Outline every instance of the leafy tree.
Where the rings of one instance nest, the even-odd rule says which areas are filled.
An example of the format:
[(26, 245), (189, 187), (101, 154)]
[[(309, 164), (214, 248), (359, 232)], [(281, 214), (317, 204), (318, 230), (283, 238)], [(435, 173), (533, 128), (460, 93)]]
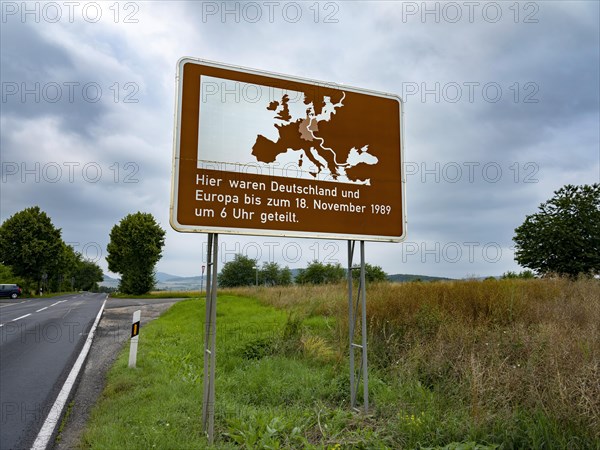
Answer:
[(57, 277), (61, 282), (61, 289), (68, 290), (74, 288), (88, 291), (93, 289), (96, 285), (96, 283), (102, 281), (104, 277), (102, 270), (97, 264), (89, 260), (83, 258), (82, 254), (75, 251), (72, 247), (65, 244), (63, 254), (61, 260), (59, 273)]
[(278, 284), (280, 268), (278, 264), (274, 262), (268, 263), (269, 262), (264, 262), (262, 267), (259, 272), (259, 284), (268, 285), (272, 286)]
[[(368, 263), (365, 263), (365, 278), (368, 283), (377, 282), (387, 281), (388, 274), (379, 266), (374, 266)], [(353, 270), (352, 276), (356, 280), (360, 278), (360, 270)]]
[(502, 276), (502, 279), (531, 279), (535, 278), (535, 274), (533, 271), (529, 270), (525, 270), (519, 273), (510, 271), (505, 272)]
[(306, 269), (301, 269), (296, 278), (296, 283), (301, 284), (319, 284), (336, 283), (343, 279), (346, 275), (346, 271), (342, 268), (340, 264), (324, 264), (316, 260), (314, 260), (308, 265)]
[(578, 186), (567, 185), (554, 192), (554, 197), (539, 206), (537, 213), (527, 216), (524, 223), (515, 230), (514, 241), (516, 245), (515, 259), (521, 265), (542, 274), (555, 273), (572, 277), (582, 274), (592, 275), (600, 273), (600, 184)]
[(0, 263), (0, 283), (8, 283), (12, 282), (13, 277), (15, 277), (10, 267)]
[(102, 281), (104, 277), (102, 269), (98, 265), (91, 261), (82, 258), (78, 263), (74, 278), (75, 278), (75, 286), (82, 290), (88, 291), (97, 290), (98, 286), (97, 283)]
[(291, 285), (293, 280), (292, 273), (292, 272), (287, 266), (280, 270), (278, 278), (278, 285), (285, 286)]
[(63, 242), (62, 243), (62, 249), (52, 273), (48, 273), (48, 281), (49, 285), (45, 286), (45, 291), (48, 287), (53, 291), (62, 291), (71, 290), (71, 279), (74, 275), (80, 260), (80, 255), (74, 251), (73, 247), (70, 246)]
[(38, 290), (43, 276), (55, 272), (58, 266), (63, 248), (63, 243), (60, 229), (55, 228), (49, 216), (38, 207), (34, 206), (23, 210), (15, 214), (4, 222), (0, 228), (0, 262), (11, 267), (13, 274), (23, 278), (28, 282), (37, 283)]
[(247, 286), (256, 284), (256, 270), (257, 261), (241, 254), (236, 254), (233, 260), (226, 263), (218, 275), (218, 282), (220, 286), (225, 287)]
[(269, 262), (264, 262), (262, 267), (259, 271), (258, 277), (258, 281), (260, 285), (267, 285), (271, 286), (280, 285), (290, 285), (292, 282), (292, 273), (289, 267), (281, 268), (278, 264), (274, 262), (268, 263)]
[(138, 212), (134, 214), (129, 214), (113, 227), (110, 233), (110, 241), (107, 247), (107, 259), (109, 271), (121, 274), (121, 279), (119, 289), (124, 293), (137, 295), (149, 292), (155, 285), (154, 269), (161, 256), (165, 238), (165, 232), (159, 225), (151, 214)]
[(22, 287), (24, 283), (23, 279), (14, 275), (10, 267), (1, 263), (0, 264), (0, 283), (12, 283), (20, 285)]

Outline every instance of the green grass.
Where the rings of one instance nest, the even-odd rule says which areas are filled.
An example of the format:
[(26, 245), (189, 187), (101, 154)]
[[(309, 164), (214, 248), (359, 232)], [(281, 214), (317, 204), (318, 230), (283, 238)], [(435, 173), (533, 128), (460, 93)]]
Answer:
[[(524, 408), (517, 404), (509, 411), (500, 407), (497, 414), (482, 414), (473, 406), (478, 403), (462, 392), (463, 384), (454, 386), (450, 381), (439, 382), (443, 374), (427, 374), (432, 378), (425, 382), (420, 372), (412, 367), (372, 365), (370, 369), (370, 416), (349, 412), (349, 381), (346, 346), (340, 344), (340, 329), (334, 317), (275, 308), (252, 298), (225, 295), (218, 298), (215, 426), (216, 448), (382, 448), (509, 449), (532, 448), (557, 449), (600, 448), (593, 431), (552, 417), (539, 408)], [(203, 336), (204, 300), (184, 300), (171, 307), (166, 313), (141, 331), (137, 369), (127, 368), (128, 346), (123, 350), (108, 376), (108, 383), (91, 417), (81, 443), (81, 448), (102, 449), (198, 449), (208, 446), (201, 429), (203, 363), (201, 356)]]
[(28, 297), (26, 298), (53, 298), (58, 296), (71, 295), (77, 294), (80, 292), (78, 291), (65, 291), (67, 292), (62, 292), (44, 293), (42, 296), (36, 295)]
[(73, 410), (74, 405), (74, 401), (72, 401), (68, 404), (66, 412), (64, 414), (58, 429), (58, 431), (54, 441), (57, 445), (62, 439), (62, 431), (63, 433), (65, 427), (69, 420)]

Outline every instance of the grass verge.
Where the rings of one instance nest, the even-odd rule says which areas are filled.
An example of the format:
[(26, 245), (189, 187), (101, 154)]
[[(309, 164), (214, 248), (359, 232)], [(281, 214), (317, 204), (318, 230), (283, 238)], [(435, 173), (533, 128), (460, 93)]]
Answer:
[[(584, 301), (595, 285), (543, 286), (535, 284), (525, 287), (518, 285), (487, 286), (488, 294), (482, 294), (478, 285), (428, 289), (426, 306), (418, 306), (419, 299), (409, 298), (400, 316), (400, 305), (383, 305), (392, 298), (389, 286), (373, 297), (369, 315), (371, 324), (387, 311), (388, 324), (371, 336), (374, 360), (370, 370), (371, 414), (367, 417), (348, 412), (349, 384), (343, 319), (332, 297), (327, 305), (310, 299), (328, 300), (329, 288), (304, 292), (305, 300), (302, 307), (289, 299), (298, 293), (293, 289), (254, 294), (261, 300), (233, 295), (220, 295), (218, 305), (216, 422), (217, 448), (409, 448), (487, 449), (499, 448), (600, 449), (597, 421), (597, 384), (593, 383), (597, 363), (596, 342), (589, 342), (581, 349), (583, 360), (569, 356), (576, 379), (589, 384), (580, 384), (581, 395), (572, 392), (560, 358), (570, 340), (550, 345), (546, 338), (574, 337), (563, 328), (576, 319), (583, 337), (594, 338), (598, 330), (581, 315), (555, 303)], [(91, 418), (81, 444), (84, 449), (198, 449), (207, 446), (201, 430), (202, 358), (204, 300), (187, 300), (177, 304), (141, 332), (137, 369), (127, 369), (128, 348), (124, 349), (109, 374), (107, 386)], [(557, 404), (545, 402), (556, 383), (554, 372), (558, 372), (563, 396)], [(548, 382), (532, 369), (554, 359), (555, 364), (547, 370)], [(554, 328), (553, 309), (565, 326), (559, 330)], [(468, 303), (449, 307), (455, 294)], [(578, 415), (566, 419), (556, 404)], [(483, 299), (492, 295), (500, 309), (492, 307)], [(553, 297), (546, 303), (533, 295), (537, 292)], [(515, 289), (520, 286), (519, 299), (515, 304)], [(582, 407), (575, 402), (582, 399), (588, 401)], [(513, 359), (503, 362), (507, 351)], [(565, 298), (566, 292), (573, 292), (574, 298)], [(393, 336), (403, 330), (402, 339)], [(525, 320), (530, 329), (521, 329)], [(505, 336), (508, 329), (516, 335)]]

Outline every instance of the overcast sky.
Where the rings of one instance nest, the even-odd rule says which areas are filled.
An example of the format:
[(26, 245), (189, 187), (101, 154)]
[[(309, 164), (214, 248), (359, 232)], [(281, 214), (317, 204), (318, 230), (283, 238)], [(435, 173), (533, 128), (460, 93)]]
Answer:
[[(408, 234), (404, 244), (367, 243), (367, 261), (381, 266), (389, 273), (407, 273), (453, 277), (499, 275), (508, 270), (518, 270), (512, 248), (513, 229), (564, 184), (588, 184), (600, 181), (599, 93), (599, 5), (598, 1), (478, 2), (171, 2), (1, 2), (1, 147), (0, 222), (27, 207), (39, 205), (62, 231), (63, 239), (107, 270), (105, 258), (110, 229), (130, 212), (150, 212), (167, 231), (166, 244), (157, 270), (183, 276), (198, 275), (205, 260), (206, 235), (177, 233), (169, 227), (169, 214), (176, 62), (186, 56), (398, 94), (405, 100), (405, 155)], [(273, 261), (292, 267), (303, 267), (312, 259), (346, 264), (346, 241), (222, 236), (221, 255), (228, 261), (239, 251), (262, 262)]]

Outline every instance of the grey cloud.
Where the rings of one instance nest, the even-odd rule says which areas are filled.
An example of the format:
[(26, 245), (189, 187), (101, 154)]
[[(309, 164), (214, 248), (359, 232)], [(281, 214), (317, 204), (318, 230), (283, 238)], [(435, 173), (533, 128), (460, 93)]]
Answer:
[[(1, 77), (2, 81), (2, 107), (3, 115), (13, 115), (23, 118), (29, 118), (56, 115), (63, 118), (69, 129), (85, 134), (91, 124), (95, 123), (107, 110), (110, 97), (110, 84), (90, 74), (86, 75), (78, 70), (74, 61), (67, 51), (41, 37), (35, 26), (11, 21), (2, 25)], [(70, 73), (66, 79), (57, 75), (57, 71)]]
[[(137, 104), (116, 103), (107, 97), (95, 104), (85, 102), (32, 104), (9, 101), (2, 104), (2, 161), (49, 162), (54, 151), (57, 161), (97, 162), (107, 171), (100, 183), (23, 183), (12, 181), (1, 184), (1, 219), (31, 204), (40, 204), (63, 229), (65, 240), (101, 243), (104, 248), (111, 227), (125, 215), (138, 209), (152, 212), (169, 231), (160, 270), (182, 274), (199, 274), (203, 236), (173, 232), (168, 225), (175, 67), (176, 58), (185, 55), (402, 94), (406, 94), (407, 83), (446, 86), (450, 83), (480, 82), (473, 104), (463, 97), (457, 103), (414, 95), (406, 98), (406, 160), (430, 168), (454, 163), (463, 167), (462, 179), (455, 183), (428, 175), (423, 183), (420, 172), (408, 177), (407, 194), (410, 243), (497, 242), (507, 250), (500, 261), (436, 261), (418, 255), (407, 258), (401, 245), (368, 244), (368, 261), (382, 265), (390, 273), (420, 273), (461, 277), (469, 273), (496, 274), (517, 268), (508, 251), (515, 228), (562, 184), (598, 181), (598, 42), (597, 3), (539, 2), (538, 24), (514, 23), (509, 15), (496, 25), (478, 19), (474, 24), (421, 23), (420, 19), (403, 22), (400, 2), (338, 2), (337, 23), (314, 22), (310, 3), (302, 3), (304, 17), (296, 24), (277, 17), (273, 24), (264, 17), (260, 23), (202, 20), (202, 10), (209, 2), (176, 3), (176, 16), (164, 15), (165, 28), (180, 32), (172, 17), (185, 17), (186, 37), (168, 48), (164, 57), (156, 58), (151, 45), (164, 42), (165, 31), (141, 45), (119, 29), (104, 29), (82, 24), (81, 45), (96, 45), (103, 60), (90, 64), (82, 55), (50, 38), (48, 29), (17, 23), (2, 27), (2, 81), (32, 82), (67, 76), (75, 82), (97, 81), (108, 89), (113, 82), (138, 82)], [(68, 135), (69, 155), (57, 141), (43, 148), (49, 153), (38, 154), (39, 146), (26, 132), (16, 133), (19, 122), (30, 121), (32, 131), (58, 118), (56, 129), (44, 132)], [(139, 165), (138, 184), (113, 183), (108, 165), (130, 161)], [(489, 162), (501, 165), (504, 174), (496, 184), (482, 179), (481, 167)], [(497, 104), (482, 98), (481, 85), (495, 81), (504, 92)], [(230, 236), (222, 238), (231, 248), (266, 239)], [(149, 1), (140, 13), (140, 24), (164, 10)], [(302, 267), (310, 259), (312, 240), (298, 240), (305, 258), (289, 267)], [(526, 82), (536, 83), (538, 103), (523, 103)], [(523, 183), (526, 162), (537, 164), (536, 183)], [(475, 182), (467, 182), (465, 163), (478, 163)], [(509, 167), (516, 162), (521, 171), (517, 183)], [(520, 85), (520, 101), (513, 100), (515, 81)], [(341, 263), (345, 263), (345, 242), (339, 242)], [(77, 39), (77, 28), (67, 30), (71, 39)], [(271, 239), (284, 245), (291, 240)]]

